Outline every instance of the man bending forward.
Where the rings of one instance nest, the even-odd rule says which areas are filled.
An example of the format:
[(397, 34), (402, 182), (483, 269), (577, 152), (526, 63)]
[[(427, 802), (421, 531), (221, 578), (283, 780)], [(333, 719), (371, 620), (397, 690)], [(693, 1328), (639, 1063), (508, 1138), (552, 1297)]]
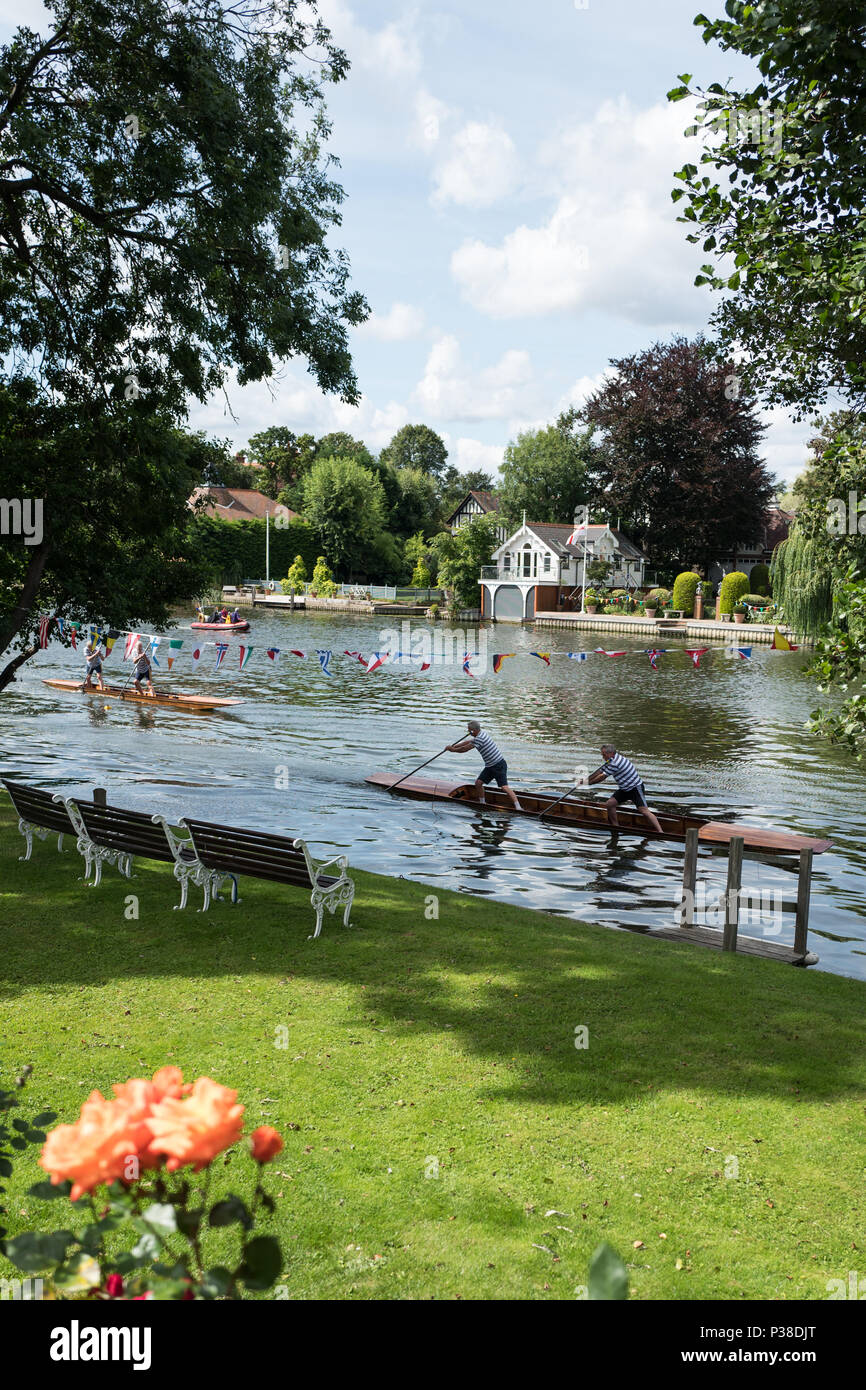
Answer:
[(507, 765), (505, 759), (490, 735), (482, 731), (480, 724), (476, 721), (468, 721), (469, 737), (456, 744), (448, 745), (446, 751), (461, 753), (476, 749), (482, 757), (484, 766), (475, 783), (475, 793), (483, 804), (485, 798), (484, 783), (494, 780), (507, 795), (515, 810), (521, 810), (517, 797), (507, 782)]

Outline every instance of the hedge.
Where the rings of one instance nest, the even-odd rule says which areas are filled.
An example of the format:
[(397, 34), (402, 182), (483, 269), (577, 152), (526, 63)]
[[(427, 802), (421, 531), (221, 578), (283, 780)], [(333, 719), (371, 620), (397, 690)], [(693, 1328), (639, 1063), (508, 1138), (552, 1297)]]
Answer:
[(722, 581), (720, 593), (720, 613), (731, 614), (735, 605), (741, 601), (743, 595), (749, 591), (750, 581), (744, 573), (737, 571), (733, 571), (725, 576)]
[(770, 567), (764, 563), (759, 563), (753, 566), (749, 578), (749, 582), (754, 593), (764, 596), (769, 596), (771, 591), (770, 584)]
[[(230, 522), (217, 518), (204, 516), (195, 518), (190, 523), (193, 540), (213, 566), (214, 581), (219, 584), (240, 584), (245, 579), (261, 579), (265, 572), (265, 522), (257, 520)], [(269, 541), (270, 575), (277, 580), (284, 578), (299, 553), (303, 558), (308, 574), (312, 572), (321, 548), (312, 526), (301, 520), (293, 520), (284, 528), (271, 523)]]
[(701, 576), (691, 571), (680, 573), (676, 578), (673, 589), (672, 608), (676, 611), (682, 611), (685, 617), (689, 618), (693, 616), (695, 604), (695, 594)]

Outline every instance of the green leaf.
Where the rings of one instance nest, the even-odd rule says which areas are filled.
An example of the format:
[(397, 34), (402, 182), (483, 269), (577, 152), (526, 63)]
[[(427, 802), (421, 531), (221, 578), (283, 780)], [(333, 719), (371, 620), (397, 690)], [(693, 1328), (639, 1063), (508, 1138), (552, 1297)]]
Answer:
[(231, 1287), (232, 1277), (230, 1271), (223, 1267), (217, 1266), (207, 1271), (203, 1276), (201, 1287), (205, 1298), (212, 1299), (225, 1297)]
[(242, 1200), (231, 1193), (228, 1198), (214, 1204), (209, 1214), (209, 1225), (213, 1227), (227, 1226), (239, 1222), (247, 1230), (251, 1229), (253, 1223), (246, 1206)]
[(280, 1273), (282, 1266), (282, 1256), (279, 1243), (274, 1236), (259, 1236), (250, 1241), (246, 1248), (244, 1261), (239, 1271), (239, 1277), (248, 1289), (260, 1291), (270, 1288)]
[(33, 1273), (45, 1269), (49, 1263), (42, 1251), (41, 1237), (33, 1232), (25, 1232), (5, 1242), (5, 1255), (12, 1264), (21, 1271), (27, 1273)]
[(177, 1228), (183, 1234), (189, 1236), (195, 1235), (199, 1229), (204, 1211), (203, 1207), (192, 1209), (177, 1209)]
[(150, 1226), (167, 1233), (171, 1233), (177, 1230), (177, 1223), (175, 1209), (171, 1204), (155, 1204), (149, 1206), (143, 1213), (143, 1220)]
[(590, 1300), (623, 1300), (628, 1298), (628, 1277), (625, 1264), (615, 1250), (607, 1243), (603, 1243), (595, 1251), (590, 1262), (589, 1273), (588, 1295)]

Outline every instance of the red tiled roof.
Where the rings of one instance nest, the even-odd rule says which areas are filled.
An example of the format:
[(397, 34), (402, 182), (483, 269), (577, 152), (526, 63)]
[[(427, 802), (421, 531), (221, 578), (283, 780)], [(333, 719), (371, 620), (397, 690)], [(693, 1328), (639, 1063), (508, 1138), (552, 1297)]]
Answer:
[(262, 519), (266, 516), (287, 515), (290, 520), (296, 519), (299, 514), (253, 489), (242, 489), (213, 485), (196, 488), (189, 501), (189, 505), (201, 513), (232, 521)]

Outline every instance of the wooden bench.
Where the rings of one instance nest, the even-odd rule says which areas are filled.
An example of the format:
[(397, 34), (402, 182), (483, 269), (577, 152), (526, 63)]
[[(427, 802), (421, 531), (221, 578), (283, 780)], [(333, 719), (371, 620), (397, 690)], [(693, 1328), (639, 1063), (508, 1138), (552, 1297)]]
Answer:
[(64, 834), (73, 835), (77, 833), (61, 796), (14, 780), (2, 778), (2, 783), (9, 795), (19, 819), (18, 828), (26, 843), (26, 855), (18, 857), (23, 861), (30, 860), (34, 834), (43, 841), (51, 833), (58, 833), (58, 852), (63, 850), (62, 842)]
[[(203, 911), (207, 911), (216, 885), (218, 897), (219, 880), (240, 875), (272, 881), (311, 890), (311, 906), (316, 910), (316, 928), (310, 939), (320, 936), (324, 908), (332, 913), (345, 904), (343, 922), (348, 927), (355, 886), (346, 873), (349, 861), (343, 855), (320, 864), (314, 862), (304, 841), (253, 830), (224, 826), (185, 817), (179, 824), (188, 831), (196, 858), (202, 870), (201, 879), (204, 889)], [(339, 875), (330, 875), (322, 871), (333, 865), (339, 866)]]
[(96, 868), (92, 886), (99, 886), (104, 862), (114, 864), (125, 877), (130, 878), (135, 857), (175, 863), (175, 876), (181, 883), (182, 896), (180, 907), (185, 906), (188, 886), (187, 879), (195, 873), (195, 856), (189, 842), (173, 835), (160, 817), (95, 802), (66, 798), (64, 803), (78, 836), (77, 845), (85, 860), (85, 880), (89, 880), (91, 869)]

